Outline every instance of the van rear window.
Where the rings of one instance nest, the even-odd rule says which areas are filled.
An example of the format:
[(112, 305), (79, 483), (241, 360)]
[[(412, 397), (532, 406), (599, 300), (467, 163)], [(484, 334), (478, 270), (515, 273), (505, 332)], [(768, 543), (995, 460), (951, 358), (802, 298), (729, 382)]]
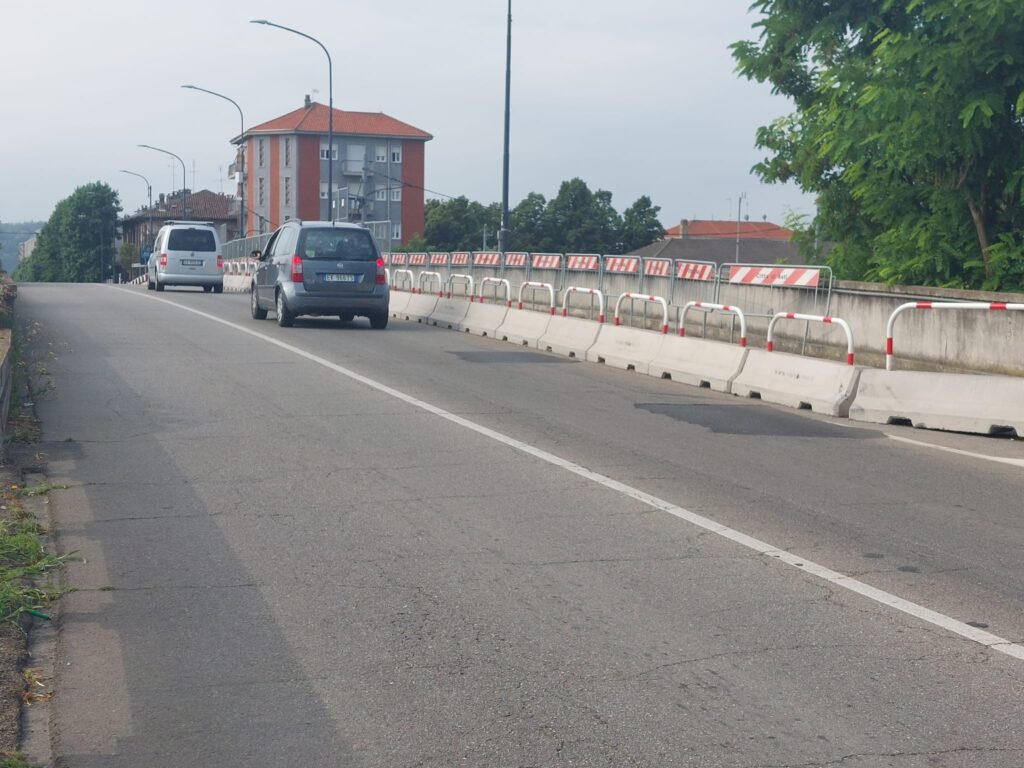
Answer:
[(369, 231), (337, 228), (325, 228), (323, 229), (304, 229), (298, 251), (304, 259), (317, 259), (359, 261), (374, 261), (378, 257)]
[(207, 229), (172, 229), (169, 234), (167, 249), (175, 251), (211, 252), (216, 251), (216, 243), (213, 232)]

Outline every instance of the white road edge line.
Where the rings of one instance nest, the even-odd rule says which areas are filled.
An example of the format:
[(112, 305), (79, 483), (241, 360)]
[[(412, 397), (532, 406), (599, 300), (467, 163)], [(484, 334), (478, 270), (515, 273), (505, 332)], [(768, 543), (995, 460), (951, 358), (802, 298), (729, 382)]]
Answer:
[(314, 354), (241, 325), (169, 300), (126, 289), (120, 289), (131, 295), (163, 303), (220, 324), (266, 342), (380, 392), (514, 449), (569, 472), (741, 545), (762, 555), (787, 564), (837, 586), (917, 618), (993, 650), (1024, 661), (1024, 646), (993, 634), (788, 552), (710, 519), (521, 441), (471, 421), (362, 375)]
[(945, 446), (938, 445), (886, 433), (885, 436), (890, 439), (898, 442), (955, 454), (967, 457), (974, 458), (1019, 467), (1024, 467), (1024, 459), (1017, 459), (1013, 458), (988, 455)]

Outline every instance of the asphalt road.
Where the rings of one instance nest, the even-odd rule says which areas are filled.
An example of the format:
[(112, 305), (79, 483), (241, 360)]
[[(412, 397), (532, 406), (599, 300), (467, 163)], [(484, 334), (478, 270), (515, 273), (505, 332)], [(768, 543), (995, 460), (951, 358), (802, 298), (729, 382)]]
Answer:
[(246, 296), (94, 286), (27, 286), (20, 288), (18, 315), (41, 324), (41, 343), (52, 343), (55, 392), (38, 402), (51, 480), (70, 485), (51, 499), (60, 546), (84, 554), (67, 575), (77, 590), (62, 601), (51, 718), (53, 753), (59, 766), (722, 766), (963, 767), (1024, 765), (1024, 443), (893, 428), (866, 428), (403, 321), (373, 332), (365, 321), (300, 320), (292, 330), (249, 319)]

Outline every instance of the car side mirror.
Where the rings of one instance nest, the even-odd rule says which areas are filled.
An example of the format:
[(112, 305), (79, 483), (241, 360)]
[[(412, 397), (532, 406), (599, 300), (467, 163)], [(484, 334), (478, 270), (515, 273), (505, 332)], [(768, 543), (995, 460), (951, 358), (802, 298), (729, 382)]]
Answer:
[(258, 260), (262, 260), (263, 256), (262, 251), (258, 250), (254, 250), (250, 253), (251, 258)]

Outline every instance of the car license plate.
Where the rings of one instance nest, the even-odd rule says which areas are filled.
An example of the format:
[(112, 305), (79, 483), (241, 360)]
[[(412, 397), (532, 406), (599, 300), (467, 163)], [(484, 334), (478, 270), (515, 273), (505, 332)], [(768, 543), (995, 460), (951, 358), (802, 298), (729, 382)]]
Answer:
[(323, 282), (347, 282), (351, 283), (356, 281), (356, 274), (336, 273), (325, 273), (323, 276)]
[(181, 259), (180, 263), (184, 266), (194, 266), (198, 267), (203, 265), (203, 261), (196, 259)]

